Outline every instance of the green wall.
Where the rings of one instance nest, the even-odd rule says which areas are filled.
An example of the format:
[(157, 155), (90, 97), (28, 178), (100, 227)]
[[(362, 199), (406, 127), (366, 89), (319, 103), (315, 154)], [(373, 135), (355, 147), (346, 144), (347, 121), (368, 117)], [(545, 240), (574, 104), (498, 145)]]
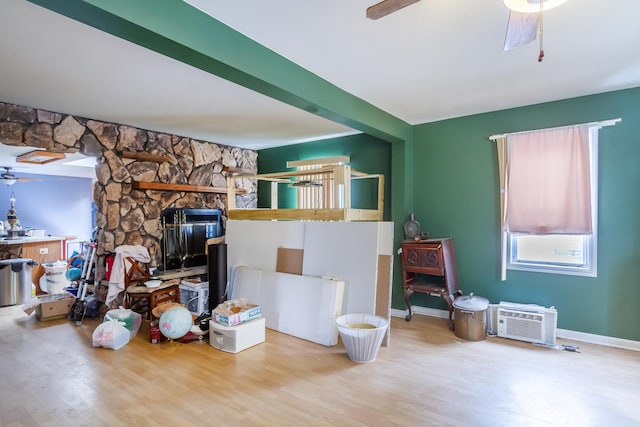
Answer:
[[(640, 88), (626, 90), (458, 118), (414, 126), (407, 143), (388, 143), (366, 135), (358, 135), (259, 151), (259, 173), (286, 171), (286, 161), (337, 155), (350, 155), (353, 167), (365, 172), (386, 174), (385, 219), (396, 221), (396, 245), (402, 238), (400, 228), (409, 212), (414, 211), (423, 231), (428, 231), (432, 237), (454, 237), (460, 284), (465, 293), (473, 292), (494, 302), (506, 301), (541, 304), (558, 308), (558, 328), (639, 341), (640, 335), (640, 171), (637, 164), (640, 159)], [(615, 126), (601, 129), (599, 141), (599, 196), (598, 277), (594, 278), (512, 271), (508, 271), (506, 282), (500, 281), (499, 264), (500, 244), (498, 211), (499, 207), (496, 145), (488, 139), (489, 135), (619, 118), (623, 120)], [(399, 262), (397, 258), (394, 265), (393, 308), (405, 309), (401, 291)], [(415, 305), (445, 309), (447, 305), (439, 298), (414, 294), (411, 301)], [(280, 199), (281, 206), (291, 206), (294, 193)], [(392, 199), (403, 207), (394, 206), (392, 217), (389, 203)], [(268, 190), (258, 198), (268, 200)], [(397, 186), (389, 182), (389, 172)], [(390, 187), (398, 194), (390, 195)]]
[[(391, 144), (366, 134), (356, 135), (262, 150), (258, 151), (258, 169), (260, 173), (280, 172), (290, 170), (286, 168), (286, 161), (313, 159), (343, 155), (350, 156), (350, 164), (353, 169), (370, 174), (384, 174), (385, 181), (384, 220), (391, 220), (391, 200), (390, 196), (391, 180)], [(374, 209), (377, 205), (377, 180), (352, 180), (352, 207)], [(278, 208), (291, 208), (296, 206), (296, 190), (280, 184), (278, 192)], [(258, 192), (258, 207), (270, 207), (270, 185), (265, 182), (260, 182)]]
[[(454, 236), (462, 290), (488, 297), (493, 302), (504, 300), (557, 306), (559, 313), (559, 327), (567, 329), (640, 341), (640, 301), (638, 227), (640, 208), (638, 160), (640, 148), (640, 88), (590, 96), (413, 126), (348, 93), (273, 52), (186, 3), (166, 2), (152, 14), (147, 13), (158, 3), (153, 0), (76, 0), (72, 1), (28, 0), (66, 16), (312, 113), (369, 133), (260, 151), (258, 166), (261, 173), (285, 171), (286, 161), (343, 154), (351, 155), (351, 165), (362, 172), (385, 174), (385, 218), (395, 221), (396, 245), (401, 239), (401, 225), (411, 211), (433, 237)], [(499, 282), (498, 202), (495, 145), (487, 139), (492, 134), (603, 120), (620, 117), (623, 123), (602, 130), (600, 140), (598, 278), (585, 278), (512, 271), (505, 282)], [(394, 269), (393, 308), (404, 309), (401, 293), (399, 264), (396, 258)], [(373, 204), (374, 190), (354, 187), (355, 205)], [(442, 300), (417, 294), (412, 300), (415, 304), (443, 308)], [(294, 193), (285, 189), (280, 194), (279, 206), (291, 207)], [(261, 206), (268, 202), (268, 191), (261, 187), (259, 194)]]
[[(640, 240), (638, 236), (640, 221), (640, 167), (640, 88), (626, 90), (424, 124), (415, 127), (414, 203), (416, 216), (423, 228), (435, 237), (453, 237), (455, 242), (460, 285), (465, 293), (473, 292), (494, 302), (507, 301), (539, 304), (558, 308), (558, 328), (640, 341)], [(623, 120), (615, 126), (602, 128), (599, 136), (598, 277), (594, 278), (515, 271), (508, 271), (506, 282), (499, 281), (499, 203), (496, 146), (487, 138), (494, 134), (619, 118)], [(423, 304), (439, 307), (438, 302), (425, 297)]]

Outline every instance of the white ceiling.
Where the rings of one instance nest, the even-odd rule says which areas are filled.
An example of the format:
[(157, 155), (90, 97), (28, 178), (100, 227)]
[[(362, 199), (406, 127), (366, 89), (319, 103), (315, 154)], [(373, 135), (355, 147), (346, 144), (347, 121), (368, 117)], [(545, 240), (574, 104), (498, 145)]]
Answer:
[[(415, 124), (625, 88), (640, 86), (640, 24), (640, 0), (572, 0), (544, 15), (544, 61), (538, 63), (538, 42), (507, 52), (502, 51), (508, 14), (502, 0), (423, 0), (377, 21), (367, 20), (364, 10), (376, 0), (187, 0), (192, 5), (341, 88), (411, 124)], [(295, 108), (47, 10), (23, 0), (1, 0), (0, 7), (0, 101), (24, 105), (196, 138), (233, 146), (259, 149), (357, 132), (349, 128)], [(0, 153), (0, 166), (11, 160)], [(37, 173), (45, 173), (40, 165)]]

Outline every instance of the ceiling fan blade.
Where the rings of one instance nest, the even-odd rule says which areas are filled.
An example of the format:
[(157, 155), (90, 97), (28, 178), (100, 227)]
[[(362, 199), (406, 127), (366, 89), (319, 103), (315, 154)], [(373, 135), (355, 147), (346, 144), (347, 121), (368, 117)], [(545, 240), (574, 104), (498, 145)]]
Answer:
[(537, 31), (539, 23), (539, 13), (523, 13), (511, 11), (510, 12), (504, 44), (504, 49), (505, 51), (520, 47), (536, 39)]
[(14, 178), (17, 180), (15, 181), (22, 182), (38, 181), (42, 181), (42, 179), (38, 178)]
[(396, 11), (419, 1), (420, 0), (385, 0), (367, 8), (366, 13), (367, 18), (374, 20), (381, 18)]

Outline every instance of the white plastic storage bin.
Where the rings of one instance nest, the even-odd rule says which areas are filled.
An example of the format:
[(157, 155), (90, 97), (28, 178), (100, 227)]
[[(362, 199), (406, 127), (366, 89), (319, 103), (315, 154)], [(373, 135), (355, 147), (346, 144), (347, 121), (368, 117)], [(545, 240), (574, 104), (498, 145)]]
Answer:
[(66, 261), (56, 261), (54, 262), (48, 262), (41, 264), (44, 268), (45, 272), (46, 292), (50, 294), (63, 293), (65, 288), (70, 284), (66, 277), (67, 267)]
[(204, 282), (196, 283), (183, 280), (179, 286), (180, 290), (180, 303), (186, 306), (189, 311), (193, 314), (198, 315), (208, 311), (209, 287), (209, 282)]
[(220, 350), (231, 353), (237, 353), (243, 350), (261, 343), (265, 341), (265, 318), (261, 317), (256, 319), (233, 326), (225, 326), (211, 320), (209, 333), (211, 346)]

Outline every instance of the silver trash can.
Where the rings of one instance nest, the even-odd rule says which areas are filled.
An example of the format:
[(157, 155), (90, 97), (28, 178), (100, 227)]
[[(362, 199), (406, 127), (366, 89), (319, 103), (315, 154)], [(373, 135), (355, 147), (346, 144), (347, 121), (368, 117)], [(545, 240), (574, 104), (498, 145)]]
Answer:
[(30, 259), (19, 258), (15, 259), (0, 260), (0, 306), (23, 304), (27, 302), (31, 299), (32, 291), (32, 267), (35, 262)]

